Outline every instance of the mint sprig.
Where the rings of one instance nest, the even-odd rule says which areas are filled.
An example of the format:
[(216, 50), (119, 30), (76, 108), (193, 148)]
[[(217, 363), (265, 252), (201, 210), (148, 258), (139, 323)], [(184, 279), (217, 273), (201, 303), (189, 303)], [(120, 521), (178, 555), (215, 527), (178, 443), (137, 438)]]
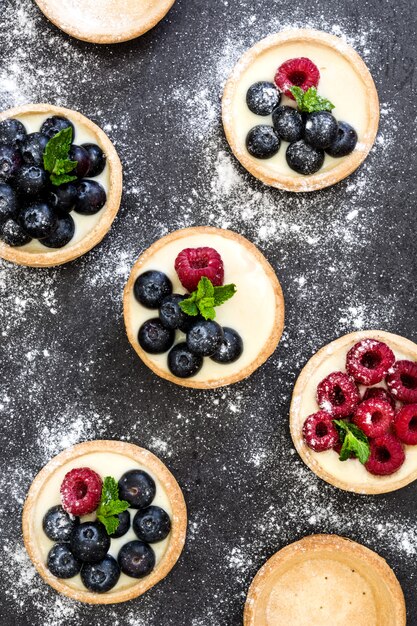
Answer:
[(70, 126), (60, 131), (49, 140), (45, 148), (43, 156), (43, 161), (45, 170), (50, 173), (50, 179), (53, 185), (58, 186), (62, 184), (76, 180), (76, 176), (68, 175), (77, 167), (77, 162), (69, 160), (69, 152), (73, 137), (73, 128)]
[(333, 420), (339, 435), (342, 446), (339, 457), (339, 461), (345, 461), (353, 454), (363, 465), (368, 461), (370, 454), (370, 447), (368, 438), (362, 430), (353, 424), (342, 420)]
[(192, 316), (196, 316), (200, 313), (205, 319), (214, 319), (216, 315), (215, 308), (221, 305), (232, 297), (236, 293), (237, 289), (235, 284), (231, 284), (219, 286), (214, 286), (206, 276), (200, 278), (196, 291), (191, 293), (190, 297), (185, 299), (179, 303), (181, 310), (188, 315)]
[(306, 91), (297, 86), (292, 86), (290, 90), (295, 99), (300, 112), (310, 113), (318, 111), (331, 111), (335, 106), (329, 100), (318, 95), (316, 87), (311, 87)]
[(124, 500), (119, 500), (119, 491), (118, 484), (114, 478), (109, 476), (104, 478), (102, 489), (101, 498), (97, 511), (97, 518), (105, 527), (108, 535), (112, 535), (118, 528), (120, 521), (116, 516), (129, 508), (129, 503)]

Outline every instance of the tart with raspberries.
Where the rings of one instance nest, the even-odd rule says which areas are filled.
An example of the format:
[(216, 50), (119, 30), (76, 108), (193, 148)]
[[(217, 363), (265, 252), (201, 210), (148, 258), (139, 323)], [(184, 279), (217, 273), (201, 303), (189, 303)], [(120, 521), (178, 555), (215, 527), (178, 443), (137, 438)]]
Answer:
[(222, 107), (223, 123), (227, 139), (233, 152), (242, 165), (253, 175), (268, 185), (289, 191), (302, 192), (316, 190), (335, 184), (356, 170), (371, 150), (377, 134), (379, 119), (379, 102), (374, 82), (364, 62), (354, 50), (340, 38), (320, 31), (304, 29), (294, 29), (269, 36), (262, 40), (244, 54), (235, 67), (225, 86)]
[(229, 230), (207, 227), (194, 227), (176, 231), (156, 242), (140, 256), (133, 268), (124, 292), (124, 314), (127, 333), (130, 342), (143, 362), (159, 376), (180, 385), (197, 388), (213, 388), (228, 385), (241, 380), (253, 373), (274, 351), (282, 334), (284, 319), (284, 300), (280, 284), (272, 267), (256, 247), (245, 238)]
[(103, 440), (82, 443), (66, 450), (51, 460), (41, 471), (32, 483), (24, 506), (22, 523), (25, 546), (36, 568), (44, 580), (60, 593), (82, 602), (97, 604), (119, 603), (140, 596), (168, 574), (180, 556), (185, 540), (187, 520), (186, 506), (180, 487), (165, 465), (149, 451), (129, 443)]
[(122, 189), (122, 168), (116, 150), (107, 136), (99, 127), (78, 112), (46, 104), (36, 104), (19, 107), (3, 112), (0, 116), (0, 257), (21, 265), (49, 267), (62, 264), (81, 256), (100, 242), (109, 229), (119, 209)]
[(403, 337), (382, 331), (371, 330), (351, 333), (332, 342), (314, 355), (303, 369), (295, 385), (290, 410), (290, 426), (293, 442), (302, 459), (318, 476), (337, 487), (348, 491), (371, 494), (384, 493), (399, 489), (417, 479), (417, 345)]

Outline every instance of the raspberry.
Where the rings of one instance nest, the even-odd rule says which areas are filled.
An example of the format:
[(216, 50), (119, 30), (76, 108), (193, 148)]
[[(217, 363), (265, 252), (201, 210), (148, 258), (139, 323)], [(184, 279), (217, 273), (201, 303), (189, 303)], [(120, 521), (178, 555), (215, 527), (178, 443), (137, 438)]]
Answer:
[(221, 257), (217, 251), (209, 247), (201, 247), (199, 248), (186, 248), (179, 253), (175, 261), (175, 269), (182, 284), (187, 291), (191, 292), (195, 290), (201, 277), (205, 275), (215, 286), (219, 286), (223, 284), (224, 274), (223, 262)]
[(333, 372), (323, 380), (319, 384), (317, 388), (317, 400), (320, 408), (335, 417), (347, 417), (355, 410), (360, 400), (359, 392), (353, 379), (343, 372)]
[(360, 341), (353, 346), (347, 354), (346, 365), (347, 371), (354, 379), (358, 383), (370, 386), (380, 382), (386, 376), (388, 371), (393, 365), (395, 361), (395, 356), (391, 349), (385, 344), (376, 340), (367, 338)]
[(92, 513), (97, 507), (101, 497), (102, 485), (102, 481), (99, 475), (89, 468), (77, 468), (70, 471), (65, 475), (60, 489), (62, 506), (67, 513), (78, 516), (86, 515)]
[(398, 360), (389, 371), (386, 380), (388, 389), (395, 399), (408, 404), (417, 403), (417, 363), (407, 360)]
[(336, 429), (332, 421), (332, 416), (324, 411), (320, 411), (307, 417), (303, 426), (303, 437), (306, 444), (312, 449), (317, 452), (321, 452), (333, 448), (339, 442), (339, 437)]
[(290, 90), (291, 86), (297, 86), (306, 91), (312, 86), (317, 87), (320, 77), (320, 73), (316, 65), (308, 58), (302, 57), (285, 61), (277, 70), (274, 80), (279, 89), (287, 96), (293, 100), (295, 99)]
[(371, 451), (369, 459), (365, 465), (366, 469), (372, 474), (377, 475), (388, 475), (392, 474), (399, 469), (404, 462), (405, 458), (405, 453), (401, 443), (394, 435), (386, 434), (370, 441), (370, 449)]
[(371, 398), (360, 403), (356, 410), (353, 420), (354, 424), (360, 428), (368, 437), (375, 438), (380, 437), (388, 432), (394, 417), (394, 411), (389, 402), (379, 398)]
[(417, 404), (412, 404), (402, 407), (395, 417), (394, 424), (394, 431), (400, 441), (408, 445), (417, 445)]
[(388, 401), (393, 409), (395, 410), (396, 406), (395, 401), (390, 394), (385, 388), (381, 387), (370, 387), (365, 390), (363, 397), (363, 402), (371, 398), (377, 398)]

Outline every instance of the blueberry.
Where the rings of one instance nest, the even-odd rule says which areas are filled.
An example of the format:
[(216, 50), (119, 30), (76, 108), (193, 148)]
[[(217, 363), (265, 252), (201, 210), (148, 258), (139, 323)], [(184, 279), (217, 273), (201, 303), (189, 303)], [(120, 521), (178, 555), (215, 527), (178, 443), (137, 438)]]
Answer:
[(127, 543), (120, 549), (118, 556), (118, 563), (122, 572), (128, 576), (135, 578), (142, 578), (148, 575), (153, 569), (155, 565), (155, 555), (153, 549), (147, 544), (141, 541), (135, 540)]
[(355, 149), (358, 139), (357, 133), (353, 127), (347, 123), (342, 121), (338, 123), (338, 129), (336, 137), (330, 145), (326, 149), (327, 154), (333, 157), (341, 157), (346, 156), (352, 152)]
[(262, 159), (266, 159), (270, 158), (276, 154), (280, 147), (280, 139), (274, 130), (272, 126), (264, 125), (258, 125), (251, 129), (248, 134), (246, 140), (246, 146), (250, 155), (256, 158)]
[(72, 516), (63, 509), (60, 504), (49, 509), (44, 516), (42, 524), (44, 531), (48, 538), (54, 541), (69, 542), (71, 534), (73, 530), (79, 523), (79, 518)]
[(73, 144), (70, 148), (68, 158), (72, 161), (77, 162), (77, 166), (70, 173), (71, 176), (77, 176), (78, 178), (82, 178), (87, 175), (90, 167), (90, 160), (89, 155), (86, 149), (81, 146), (75, 145)]
[(155, 496), (156, 490), (156, 486), (154, 481), (150, 475), (146, 472), (138, 469), (139, 470), (131, 470), (125, 473), (120, 479), (118, 483), (119, 489), (119, 499), (128, 501), (131, 508), (137, 509), (145, 508), (151, 504)]
[(48, 195), (48, 203), (53, 209), (62, 213), (69, 213), (74, 207), (77, 195), (77, 186), (71, 182), (56, 186), (53, 185)]
[(241, 337), (234, 329), (227, 327), (223, 327), (223, 339), (219, 347), (214, 354), (210, 355), (212, 360), (218, 363), (231, 363), (239, 359), (243, 351), (243, 342)]
[(223, 329), (218, 323), (212, 320), (202, 320), (194, 323), (191, 327), (186, 336), (186, 342), (189, 350), (195, 354), (203, 356), (211, 356), (220, 346), (223, 340)]
[(77, 575), (81, 569), (81, 563), (73, 554), (68, 543), (56, 543), (51, 549), (47, 558), (47, 567), (52, 574), (58, 578), (65, 579), (71, 578)]
[(307, 144), (304, 140), (300, 140), (289, 145), (286, 152), (286, 159), (289, 167), (300, 174), (309, 175), (315, 173), (322, 167), (324, 160), (324, 151)]
[(56, 227), (50, 235), (42, 239), (42, 244), (49, 248), (61, 248), (68, 244), (74, 236), (75, 228), (75, 224), (71, 215), (64, 215), (59, 217), (58, 215)]
[(7, 244), (14, 247), (22, 246), (30, 242), (31, 238), (24, 230), (20, 224), (13, 219), (8, 219), (0, 228), (0, 239)]
[(171, 521), (169, 516), (164, 509), (157, 506), (150, 506), (145, 509), (138, 511), (135, 515), (132, 526), (135, 533), (140, 540), (149, 543), (153, 543), (161, 541), (167, 537), (171, 529)]
[(4, 222), (8, 219), (16, 219), (18, 209), (16, 200), (16, 196), (14, 190), (7, 184), (0, 182), (0, 224)]
[(80, 524), (74, 528), (71, 534), (70, 541), (71, 550), (75, 557), (81, 561), (89, 563), (98, 563), (105, 557), (110, 547), (111, 541), (103, 524), (99, 522), (89, 521)]
[(281, 98), (281, 94), (273, 82), (261, 81), (254, 84), (248, 89), (246, 97), (246, 102), (249, 109), (254, 113), (258, 115), (265, 116), (271, 114), (275, 107), (279, 105)]
[(41, 127), (40, 132), (45, 135), (50, 139), (58, 133), (66, 128), (71, 127), (73, 131), (72, 140), (74, 140), (75, 136), (75, 130), (73, 125), (67, 118), (60, 116), (51, 116), (44, 121)]
[(49, 179), (47, 172), (42, 167), (31, 165), (23, 165), (17, 173), (15, 179), (15, 188), (19, 193), (32, 196), (39, 195), (47, 186)]
[(74, 208), (75, 211), (81, 214), (88, 215), (93, 215), (102, 209), (106, 202), (106, 193), (101, 184), (87, 179), (83, 179), (76, 184), (77, 190), (77, 195)]
[(335, 139), (337, 135), (338, 127), (337, 121), (331, 113), (327, 111), (320, 111), (307, 114), (306, 118), (304, 135), (306, 142), (316, 148), (323, 149), (328, 147)]
[(164, 326), (159, 318), (153, 318), (144, 322), (139, 329), (138, 334), (138, 340), (139, 344), (145, 352), (152, 354), (160, 354), (169, 350), (174, 343), (175, 335), (175, 331)]
[(27, 135), (21, 146), (21, 153), (24, 162), (29, 165), (44, 166), (43, 156), (46, 146), (49, 140), (46, 136), (38, 132)]
[(201, 368), (203, 364), (203, 357), (190, 351), (186, 343), (182, 342), (175, 345), (170, 351), (168, 355), (168, 367), (173, 375), (180, 378), (186, 378), (194, 376)]
[(173, 329), (178, 329), (186, 328), (190, 316), (184, 313), (178, 304), (187, 297), (186, 295), (172, 294), (165, 297), (162, 302), (159, 309), (159, 317), (162, 323), (166, 328)]
[(81, 573), (81, 578), (84, 585), (89, 591), (96, 593), (103, 593), (108, 591), (116, 585), (120, 576), (120, 568), (116, 560), (111, 555), (107, 554), (100, 562), (93, 564), (86, 563), (82, 566)]
[(139, 275), (134, 284), (134, 294), (137, 301), (141, 303), (144, 307), (152, 309), (159, 308), (164, 298), (172, 293), (172, 284), (170, 279), (162, 272), (154, 270), (149, 270)]
[(0, 122), (0, 145), (7, 145), (16, 147), (20, 147), (26, 136), (26, 131), (25, 127), (21, 121), (13, 118), (9, 118)]
[(0, 181), (6, 182), (13, 179), (18, 171), (22, 164), (22, 159), (21, 154), (19, 150), (10, 146), (0, 146)]
[(130, 527), (130, 514), (128, 510), (126, 510), (121, 513), (116, 515), (119, 520), (119, 524), (115, 532), (109, 536), (112, 538), (118, 538), (126, 534)]
[(20, 221), (22, 226), (26, 233), (32, 237), (40, 239), (47, 237), (52, 234), (57, 224), (57, 217), (56, 215), (49, 205), (43, 202), (36, 202), (23, 208), (20, 214)]
[(88, 176), (92, 178), (97, 176), (102, 173), (105, 168), (106, 164), (106, 156), (101, 148), (97, 144), (86, 143), (81, 146), (87, 151), (90, 161), (90, 167), (88, 171)]
[(280, 106), (275, 109), (272, 114), (273, 127), (278, 136), (283, 140), (291, 143), (297, 141), (302, 138), (304, 130), (304, 123), (301, 115), (295, 108), (283, 105), (285, 106)]

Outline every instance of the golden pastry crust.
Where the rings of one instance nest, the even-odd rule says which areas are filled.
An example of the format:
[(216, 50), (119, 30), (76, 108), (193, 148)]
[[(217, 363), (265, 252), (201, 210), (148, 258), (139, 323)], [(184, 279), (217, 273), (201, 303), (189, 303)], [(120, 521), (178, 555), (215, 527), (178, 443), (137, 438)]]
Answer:
[[(26, 549), (38, 572), (45, 581), (57, 591), (71, 598), (85, 603), (96, 604), (110, 604), (123, 602), (140, 596), (166, 576), (174, 566), (182, 551), (186, 539), (187, 516), (186, 504), (181, 490), (175, 478), (164, 464), (157, 457), (147, 450), (126, 442), (107, 440), (97, 440), (83, 443), (74, 446), (57, 455), (41, 470), (32, 483), (25, 502), (22, 519), (23, 538)], [(103, 594), (94, 593), (87, 590), (76, 590), (66, 584), (64, 580), (57, 578), (50, 573), (42, 559), (33, 528), (34, 509), (38, 497), (46, 482), (55, 471), (69, 461), (93, 452), (108, 452), (117, 453), (130, 458), (146, 467), (158, 477), (166, 492), (172, 508), (171, 529), (170, 541), (167, 550), (152, 572), (146, 577), (137, 581), (130, 588), (119, 590), (115, 589)]]
[[(127, 335), (131, 344), (142, 361), (157, 375), (178, 385), (194, 388), (210, 389), (233, 384), (248, 377), (270, 357), (276, 349), (284, 328), (284, 299), (282, 289), (273, 268), (256, 246), (240, 235), (232, 231), (213, 227), (192, 227), (175, 231), (152, 244), (139, 258), (133, 267), (124, 291), (124, 316)], [(267, 342), (261, 349), (256, 359), (249, 365), (233, 375), (213, 378), (206, 381), (196, 381), (192, 379), (183, 379), (173, 376), (170, 372), (163, 369), (153, 362), (139, 344), (135, 333), (131, 308), (129, 304), (135, 281), (140, 272), (142, 266), (159, 250), (173, 241), (197, 235), (205, 234), (216, 234), (235, 241), (247, 249), (261, 265), (273, 287), (275, 298), (275, 320), (271, 334)]]
[[(379, 121), (379, 103), (378, 94), (370, 72), (361, 57), (346, 43), (340, 38), (321, 31), (306, 29), (293, 29), (269, 36), (260, 41), (243, 55), (236, 65), (225, 86), (222, 102), (222, 112), (223, 124), (227, 140), (234, 154), (243, 166), (254, 176), (266, 184), (283, 190), (295, 192), (306, 192), (321, 189), (335, 184), (348, 176), (360, 166), (367, 156), (373, 145), (377, 134)], [(236, 89), (242, 75), (255, 59), (269, 49), (281, 46), (290, 42), (311, 43), (327, 47), (335, 53), (341, 55), (349, 62), (363, 82), (367, 97), (368, 107), (368, 117), (367, 130), (364, 137), (351, 154), (340, 159), (338, 164), (329, 170), (320, 172), (307, 176), (291, 176), (278, 173), (274, 175), (267, 171), (261, 160), (254, 159), (239, 142), (234, 129), (234, 123), (233, 102)]]
[(390, 492), (401, 488), (417, 479), (417, 467), (404, 477), (395, 481), (395, 474), (391, 475), (388, 484), (385, 476), (378, 477), (378, 483), (376, 484), (370, 480), (369, 484), (361, 482), (357, 484), (351, 481), (348, 474), (345, 480), (341, 480), (324, 469), (318, 462), (319, 454), (314, 452), (305, 444), (302, 434), (302, 429), (304, 421), (307, 416), (300, 412), (301, 400), (304, 396), (306, 385), (318, 367), (328, 359), (330, 355), (342, 350), (347, 354), (348, 350), (357, 342), (366, 338), (372, 338), (386, 343), (392, 349), (407, 355), (410, 360), (417, 361), (417, 345), (401, 336), (379, 330), (369, 330), (351, 333), (341, 337), (320, 349), (307, 363), (302, 370), (296, 382), (293, 392), (290, 410), (290, 426), (291, 436), (295, 447), (306, 465), (318, 476), (334, 486), (347, 491), (366, 494), (377, 494)]
[[(347, 566), (347, 571), (356, 571), (373, 590), (373, 608), (365, 615), (360, 595), (350, 595), (350, 603), (358, 603), (357, 614), (361, 619), (360, 624), (369, 624), (369, 626), (406, 626), (406, 609), (402, 589), (393, 571), (382, 557), (364, 546), (340, 536), (323, 534), (308, 536), (282, 549), (270, 558), (258, 572), (252, 582), (247, 596), (244, 613), (244, 626), (273, 626), (273, 622), (268, 617), (268, 607), (272, 591), (282, 576), (301, 563), (314, 562), (316, 574), (320, 569), (320, 560), (323, 559), (323, 568), (327, 572), (326, 585), (329, 597), (344, 590), (349, 591), (347, 581), (343, 579), (343, 570), (340, 565)], [(286, 621), (286, 626), (301, 626), (296, 617), (297, 612), (301, 606), (315, 606), (315, 598), (309, 591), (309, 580), (303, 580), (302, 597), (293, 597), (293, 610), (294, 620)], [(331, 621), (320, 622), (320, 626), (329, 626), (334, 624), (332, 616)], [(349, 610), (354, 611), (356, 606), (351, 606)]]
[(0, 257), (17, 264), (34, 267), (50, 267), (60, 265), (78, 258), (93, 248), (102, 240), (109, 230), (119, 210), (122, 191), (122, 168), (120, 160), (112, 143), (105, 133), (94, 123), (86, 117), (73, 110), (48, 104), (30, 104), (13, 108), (0, 113), (0, 121), (12, 117), (17, 117), (24, 122), (25, 115), (44, 113), (48, 114), (65, 116), (75, 124), (86, 126), (94, 135), (96, 143), (102, 148), (106, 155), (109, 169), (109, 186), (106, 205), (97, 224), (84, 238), (73, 245), (69, 244), (65, 248), (36, 253), (28, 252), (18, 247), (7, 246), (4, 242), (0, 242)]

